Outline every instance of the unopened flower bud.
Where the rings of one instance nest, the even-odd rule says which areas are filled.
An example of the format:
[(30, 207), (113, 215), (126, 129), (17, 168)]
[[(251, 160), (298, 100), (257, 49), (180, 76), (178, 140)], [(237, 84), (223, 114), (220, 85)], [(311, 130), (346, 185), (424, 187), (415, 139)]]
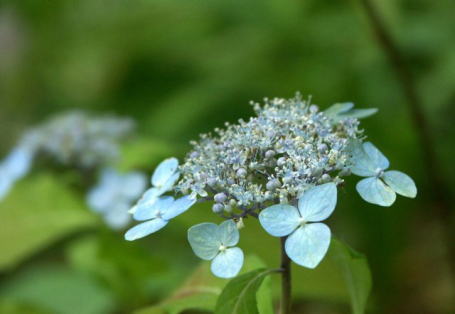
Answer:
[(328, 174), (323, 174), (321, 177), (322, 182), (329, 182), (331, 180), (331, 176)]
[(222, 203), (226, 201), (227, 197), (225, 193), (218, 193), (214, 195), (214, 201), (218, 203)]
[(212, 207), (212, 210), (213, 212), (218, 214), (222, 212), (224, 210), (224, 206), (221, 204), (216, 203), (216, 205), (215, 203)]
[(326, 144), (323, 143), (318, 145), (318, 150), (320, 153), (324, 153), (327, 152), (328, 148)]
[(319, 108), (317, 105), (311, 105), (309, 108), (310, 112), (314, 113), (318, 112)]
[(208, 178), (207, 180), (207, 184), (212, 187), (214, 187), (217, 183), (217, 179), (216, 179), (212, 177), (213, 178)]
[(239, 168), (236, 172), (237, 176), (241, 178), (243, 178), (247, 175), (247, 171), (243, 168)]
[(279, 166), (283, 166), (286, 162), (286, 158), (284, 157), (280, 157), (277, 161), (277, 165)]
[(267, 152), (266, 150), (265, 157), (268, 159), (273, 158), (275, 155), (276, 154), (274, 150), (268, 150)]

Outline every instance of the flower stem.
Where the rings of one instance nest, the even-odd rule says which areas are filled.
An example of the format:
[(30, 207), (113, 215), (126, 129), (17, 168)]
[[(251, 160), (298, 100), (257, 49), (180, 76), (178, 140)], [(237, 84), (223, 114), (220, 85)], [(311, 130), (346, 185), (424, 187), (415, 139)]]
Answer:
[(280, 314), (290, 314), (291, 312), (291, 272), (291, 262), (285, 251), (285, 243), (286, 237), (280, 238), (281, 244), (281, 259), (282, 289), (281, 293)]

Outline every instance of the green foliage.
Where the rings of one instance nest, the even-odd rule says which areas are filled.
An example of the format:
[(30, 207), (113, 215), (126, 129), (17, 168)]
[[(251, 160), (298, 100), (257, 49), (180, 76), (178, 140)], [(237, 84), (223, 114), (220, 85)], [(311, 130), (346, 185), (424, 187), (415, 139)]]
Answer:
[(361, 314), (365, 313), (365, 309), (372, 285), (371, 273), (365, 256), (355, 251), (345, 244), (336, 239), (332, 238), (331, 246), (328, 254), (329, 258), (333, 259), (343, 276), (350, 295), (352, 311), (353, 314)]
[(262, 268), (261, 269), (257, 269), (232, 279), (223, 290), (217, 301), (215, 309), (215, 314), (255, 314), (259, 313), (256, 295), (265, 277), (275, 271)]
[(88, 211), (81, 196), (69, 189), (62, 180), (50, 175), (41, 174), (25, 179), (15, 186), (12, 192), (0, 205), (0, 221), (2, 221), (2, 228), (0, 228), (0, 250), (5, 253), (0, 254), (0, 270), (4, 270), (15, 266), (34, 254), (53, 243), (74, 232), (95, 225), (97, 218)]

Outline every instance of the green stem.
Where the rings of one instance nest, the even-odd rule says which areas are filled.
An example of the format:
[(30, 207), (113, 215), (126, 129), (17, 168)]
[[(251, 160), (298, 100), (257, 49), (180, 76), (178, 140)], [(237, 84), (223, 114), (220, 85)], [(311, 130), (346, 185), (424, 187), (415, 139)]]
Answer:
[(281, 263), (282, 285), (281, 297), (280, 310), (279, 314), (291, 314), (291, 296), (292, 292), (291, 287), (291, 262), (285, 251), (285, 243), (286, 237), (280, 238), (281, 242)]

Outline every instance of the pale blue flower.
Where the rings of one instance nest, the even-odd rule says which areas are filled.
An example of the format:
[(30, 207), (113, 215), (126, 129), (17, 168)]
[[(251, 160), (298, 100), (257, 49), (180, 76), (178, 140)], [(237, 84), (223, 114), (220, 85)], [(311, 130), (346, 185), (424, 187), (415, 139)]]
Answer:
[(406, 197), (414, 198), (417, 193), (417, 189), (413, 180), (407, 175), (399, 171), (385, 171), (389, 166), (389, 161), (371, 142), (366, 142), (362, 144), (355, 145), (353, 151), (351, 171), (358, 176), (369, 177), (358, 182), (356, 188), (361, 197), (368, 202), (382, 206), (391, 206), (394, 202), (396, 198), (396, 193)]
[(188, 240), (195, 254), (200, 258), (206, 260), (211, 260), (211, 270), (214, 275), (223, 278), (231, 278), (236, 276), (242, 267), (244, 259), (244, 255), (242, 250), (236, 246), (239, 241), (239, 232), (234, 221), (228, 220), (218, 225), (211, 223), (202, 223), (191, 227), (188, 231)]
[(197, 200), (188, 196), (184, 196), (178, 199), (174, 200), (174, 198), (170, 196), (162, 196), (151, 203), (143, 203), (137, 206), (133, 216), (134, 219), (140, 221), (146, 221), (128, 230), (125, 235), (126, 240), (131, 241), (142, 238), (159, 230), (166, 226), (169, 221), (170, 220), (188, 210)]
[(130, 209), (130, 213), (134, 213), (140, 206), (149, 206), (153, 204), (160, 196), (167, 192), (171, 190), (178, 179), (180, 175), (178, 168), (178, 160), (174, 156), (163, 161), (158, 165), (153, 174), (151, 179), (152, 187), (147, 190), (146, 192), (136, 205)]
[(133, 202), (142, 194), (146, 186), (146, 178), (144, 174), (137, 172), (131, 172), (123, 174), (119, 173), (113, 169), (105, 168), (102, 172), (98, 184), (90, 190), (87, 196), (87, 200), (88, 204), (92, 210), (103, 215), (103, 217), (108, 225), (115, 229), (120, 229), (126, 226), (131, 220), (128, 210)]
[(329, 183), (317, 186), (306, 191), (298, 200), (298, 208), (285, 204), (274, 205), (263, 210), (259, 216), (259, 220), (264, 229), (273, 236), (280, 237), (288, 236), (285, 243), (285, 250), (290, 259), (302, 266), (309, 268), (314, 268), (318, 265), (325, 255), (329, 247), (331, 236), (331, 232), (328, 226), (320, 222), (329, 217), (335, 208), (337, 200), (337, 191), (335, 183)]
[(26, 175), (29, 171), (34, 157), (34, 151), (26, 146), (19, 146), (12, 151), (8, 155), (0, 164), (0, 200), (4, 198), (8, 193), (16, 181), (20, 179)]

